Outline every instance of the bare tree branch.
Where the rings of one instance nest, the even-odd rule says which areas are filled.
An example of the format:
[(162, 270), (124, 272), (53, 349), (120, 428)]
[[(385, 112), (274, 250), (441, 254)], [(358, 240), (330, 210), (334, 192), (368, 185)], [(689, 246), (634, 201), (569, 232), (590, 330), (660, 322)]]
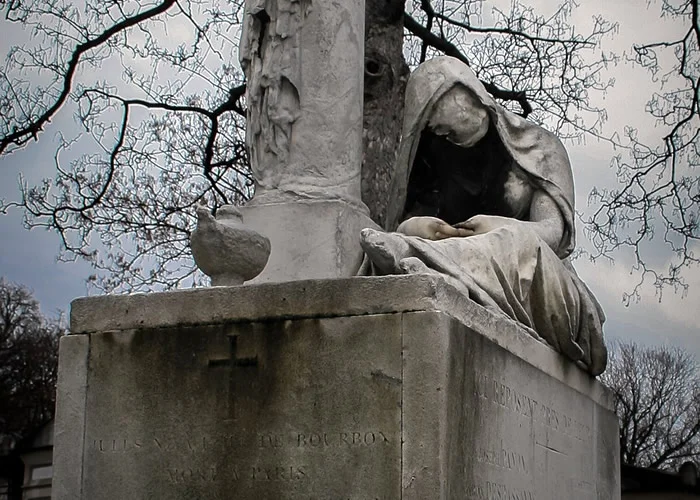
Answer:
[[(404, 18), (404, 25), (407, 30), (422, 40), (424, 44), (421, 50), (421, 61), (425, 60), (425, 47), (430, 46), (469, 65), (469, 61), (458, 48), (448, 41), (434, 34), (430, 31), (431, 21), (426, 28), (419, 23), (409, 15), (405, 13)], [(481, 80), (487, 91), (495, 97), (502, 100), (509, 101), (516, 101), (520, 106), (522, 110), (522, 116), (526, 117), (532, 112), (532, 108), (524, 91), (511, 91), (499, 88), (491, 83)], [(435, 15), (434, 10), (430, 7), (429, 21)], [(423, 2), (428, 5), (430, 2)]]
[[(639, 298), (639, 292), (643, 284), (650, 279), (659, 292), (667, 285), (685, 290), (687, 285), (682, 276), (683, 270), (700, 262), (696, 253), (700, 235), (700, 177), (697, 172), (700, 164), (700, 67), (697, 62), (700, 52), (700, 33), (697, 2), (686, 0), (676, 6), (663, 2), (662, 12), (688, 24), (681, 38), (635, 46), (632, 62), (648, 69), (653, 78), (662, 82), (663, 88), (653, 95), (647, 106), (648, 112), (657, 119), (657, 128), (661, 131), (659, 144), (648, 143), (639, 137), (636, 129), (629, 127), (625, 132), (627, 154), (615, 157), (613, 165), (616, 169), (620, 187), (616, 189), (597, 188), (591, 193), (590, 202), (597, 205), (595, 212), (584, 220), (586, 232), (596, 248), (594, 257), (605, 256), (624, 248), (632, 249), (641, 278), (637, 286), (625, 297), (627, 301)], [(649, 261), (645, 247), (655, 237), (665, 242), (670, 258), (665, 271), (657, 263)], [(675, 64), (664, 69), (662, 61), (675, 59)]]
[[(34, 28), (34, 43), (12, 48), (0, 73), (0, 150), (6, 154), (29, 143), (50, 122), (74, 112), (82, 129), (60, 131), (54, 178), (35, 185), (22, 184), (20, 201), (0, 201), (0, 213), (19, 207), (24, 211), (26, 226), (50, 228), (58, 233), (64, 247), (60, 259), (86, 258), (97, 270), (92, 282), (104, 291), (139, 290), (202, 283), (202, 277), (194, 272), (187, 240), (194, 223), (192, 207), (201, 196), (216, 208), (224, 203), (242, 203), (253, 194), (253, 186), (245, 145), (245, 84), (236, 60), (237, 41), (230, 37), (240, 28), (243, 0), (153, 0), (147, 4), (134, 0), (113, 3), (85, 0), (85, 14), (58, 1), (19, 0), (4, 8), (6, 19)], [(445, 52), (469, 64), (493, 96), (512, 110), (546, 126), (566, 139), (598, 132), (606, 111), (591, 105), (591, 96), (610, 85), (600, 76), (613, 59), (599, 55), (600, 40), (615, 28), (599, 18), (585, 35), (574, 31), (570, 21), (575, 1), (566, 0), (547, 18), (516, 0), (508, 11), (494, 10), (485, 23), (482, 0), (423, 0), (419, 2), (368, 2), (377, 22), (368, 23), (375, 37), (385, 35), (391, 50), (373, 50), (369, 84), (365, 86), (365, 112), (380, 119), (366, 120), (366, 151), (380, 151), (375, 156), (387, 172), (395, 152), (402, 90), (407, 71), (400, 51), (403, 42), (409, 65)], [(381, 23), (395, 23), (399, 29), (382, 31)], [(373, 48), (381, 47), (381, 39), (375, 39)], [(401, 22), (407, 35), (401, 40)], [(178, 37), (168, 36), (176, 28)]]
[(432, 33), (429, 28), (425, 27), (408, 14), (404, 14), (404, 26), (407, 30), (421, 39), (427, 44), (437, 49), (445, 54), (456, 58), (468, 65), (470, 64), (468, 60), (455, 45), (444, 39)]
[(164, 0), (163, 2), (150, 9), (125, 19), (106, 30), (101, 34), (78, 45), (75, 49), (71, 58), (68, 63), (63, 76), (63, 85), (59, 95), (53, 104), (39, 117), (23, 127), (17, 129), (5, 136), (0, 138), (0, 155), (12, 144), (21, 147), (32, 139), (37, 139), (38, 134), (64, 104), (72, 89), (74, 76), (84, 54), (99, 47), (117, 34), (129, 28), (166, 11), (175, 4), (177, 0)]

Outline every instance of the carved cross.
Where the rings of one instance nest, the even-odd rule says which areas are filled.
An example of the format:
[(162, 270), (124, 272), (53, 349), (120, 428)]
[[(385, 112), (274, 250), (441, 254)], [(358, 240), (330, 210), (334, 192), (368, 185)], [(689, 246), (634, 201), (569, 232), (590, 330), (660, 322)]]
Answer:
[(232, 421), (237, 418), (237, 414), (235, 404), (235, 399), (242, 386), (240, 385), (239, 376), (239, 369), (249, 367), (257, 367), (258, 363), (257, 356), (253, 357), (237, 357), (238, 345), (238, 335), (228, 335), (229, 347), (229, 356), (225, 358), (210, 359), (207, 365), (211, 368), (216, 368), (223, 367), (228, 369), (229, 373), (228, 393), (226, 400), (227, 409), (224, 422)]

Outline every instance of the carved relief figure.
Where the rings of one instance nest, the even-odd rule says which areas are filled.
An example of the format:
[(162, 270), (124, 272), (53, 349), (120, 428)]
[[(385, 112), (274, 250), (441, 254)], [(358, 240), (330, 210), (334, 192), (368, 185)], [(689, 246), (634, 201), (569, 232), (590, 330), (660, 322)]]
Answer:
[(362, 105), (362, 66), (364, 9), (358, 9), (354, 2), (315, 2), (311, 0), (246, 0), (239, 57), (246, 77), (247, 121), (246, 140), (255, 187), (255, 196), (247, 205), (290, 202), (302, 200), (341, 200), (365, 211), (360, 198), (361, 150), (363, 124)]
[(251, 165), (255, 179), (263, 190), (278, 185), (280, 180), (276, 178), (284, 169), (290, 154), (292, 125), (299, 118), (300, 106), (298, 89), (301, 81), (301, 29), (310, 4), (308, 0), (285, 0), (281, 1), (259, 0), (247, 0), (240, 49), (241, 65), (246, 75), (248, 110), (246, 141), (251, 157)]
[(604, 314), (595, 298), (575, 272), (568, 259), (575, 246), (573, 177), (568, 156), (561, 142), (553, 134), (498, 105), (468, 67), (454, 58), (440, 57), (424, 63), (412, 75), (407, 86), (404, 124), (387, 216), (387, 228), (397, 228), (394, 234), (365, 229), (361, 238), (363, 247), (377, 274), (437, 273), (477, 303), (520, 322), (531, 333), (596, 375), (604, 370), (607, 359), (602, 332)]

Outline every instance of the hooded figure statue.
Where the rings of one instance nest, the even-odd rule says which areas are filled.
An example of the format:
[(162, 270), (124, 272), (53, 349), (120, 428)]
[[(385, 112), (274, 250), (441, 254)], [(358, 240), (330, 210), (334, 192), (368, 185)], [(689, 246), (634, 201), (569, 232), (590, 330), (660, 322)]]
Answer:
[(480, 305), (519, 322), (534, 336), (581, 365), (593, 375), (602, 373), (608, 361), (602, 331), (604, 314), (596, 299), (575, 272), (568, 259), (575, 246), (573, 177), (567, 153), (559, 139), (548, 131), (508, 111), (496, 103), (468, 66), (451, 57), (440, 57), (421, 64), (412, 74), (407, 85), (404, 124), (387, 212), (386, 227), (396, 233), (363, 229), (361, 242), (374, 272), (380, 274), (435, 273)]

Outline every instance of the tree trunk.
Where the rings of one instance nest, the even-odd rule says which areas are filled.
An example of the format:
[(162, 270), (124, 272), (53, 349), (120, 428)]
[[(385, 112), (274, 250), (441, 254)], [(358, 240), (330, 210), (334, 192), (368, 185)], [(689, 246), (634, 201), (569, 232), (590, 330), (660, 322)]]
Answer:
[(368, 207), (373, 220), (384, 228), (389, 186), (393, 172), (403, 119), (404, 97), (406, 83), (409, 71), (403, 56), (403, 17), (405, 0), (366, 0), (365, 68), (364, 91), (364, 132), (363, 141), (364, 153), (361, 177), (362, 199)]

